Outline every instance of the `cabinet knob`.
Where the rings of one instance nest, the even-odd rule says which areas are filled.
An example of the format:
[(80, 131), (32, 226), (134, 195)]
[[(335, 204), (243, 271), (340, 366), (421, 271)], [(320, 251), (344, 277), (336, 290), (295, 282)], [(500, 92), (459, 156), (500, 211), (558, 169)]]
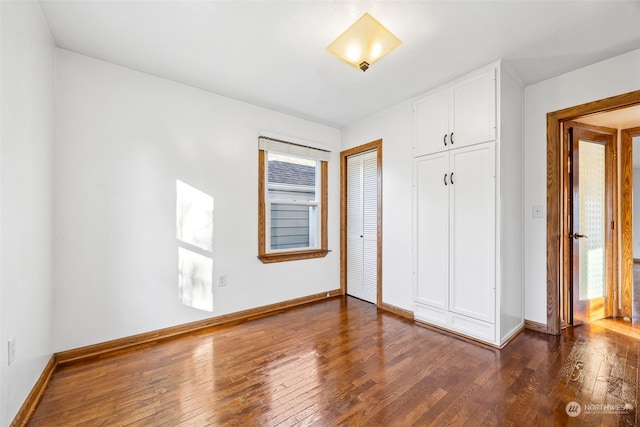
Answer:
[(444, 184), (445, 186), (449, 185), (447, 183), (447, 175), (445, 172), (444, 177)]
[(455, 144), (454, 143), (454, 141), (453, 137), (454, 133), (452, 132), (451, 131), (450, 138), (449, 137), (451, 145)]
[(450, 175), (450, 180), (451, 184), (454, 184), (453, 177), (454, 173), (452, 171)]
[(445, 146), (447, 146), (447, 134), (445, 134), (443, 139), (444, 145)]

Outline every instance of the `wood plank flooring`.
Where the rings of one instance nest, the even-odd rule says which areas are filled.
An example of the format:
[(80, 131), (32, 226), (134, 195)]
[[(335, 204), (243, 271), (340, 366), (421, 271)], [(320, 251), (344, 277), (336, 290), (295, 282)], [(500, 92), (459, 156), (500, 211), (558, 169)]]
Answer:
[[(237, 324), (225, 325), (164, 343), (60, 368), (53, 376), (29, 424), (33, 426), (293, 426), (400, 426), (483, 425), (512, 426), (637, 425), (638, 381), (640, 346), (636, 329), (616, 321), (603, 321), (565, 330), (559, 338), (526, 330), (500, 351), (426, 328), (387, 312), (378, 312), (374, 306), (356, 299), (340, 297), (284, 311), (275, 315)], [(570, 401), (580, 404), (572, 407), (571, 418), (566, 409)]]

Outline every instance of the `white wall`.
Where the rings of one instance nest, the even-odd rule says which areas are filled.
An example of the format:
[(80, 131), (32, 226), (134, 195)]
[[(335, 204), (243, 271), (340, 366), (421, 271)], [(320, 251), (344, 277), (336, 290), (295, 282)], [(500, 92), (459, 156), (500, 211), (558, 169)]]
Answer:
[[(0, 183), (0, 293), (2, 297), (0, 305), (1, 320), (0, 347), (0, 425), (9, 425), (43, 370), (53, 351), (52, 218), (52, 149), (54, 70), (55, 50), (37, 3), (0, 1), (2, 38), (1, 83), (1, 120)], [(16, 361), (8, 367), (7, 344), (9, 337), (16, 337)]]
[(412, 103), (408, 101), (346, 127), (342, 131), (342, 151), (382, 138), (383, 163), (382, 168), (382, 196), (383, 204), (382, 223), (383, 236), (382, 257), (383, 261), (382, 270), (382, 302), (413, 312), (412, 295), (412, 162)]
[(532, 205), (546, 205), (546, 113), (640, 89), (640, 49), (571, 72), (530, 86), (525, 89), (525, 226), (525, 318), (546, 325), (546, 218), (531, 218)]
[[(54, 214), (55, 235), (55, 351), (69, 349), (339, 288), (339, 148), (340, 134), (338, 130), (267, 110), (62, 50), (58, 50), (55, 115), (54, 193), (56, 202)], [(329, 167), (329, 248), (333, 251), (325, 258), (264, 265), (257, 258), (257, 137), (260, 129), (322, 144), (333, 151)], [(227, 287), (214, 289), (214, 313), (184, 307), (178, 300), (177, 282), (176, 211), (176, 178), (214, 197), (214, 275), (227, 274)]]

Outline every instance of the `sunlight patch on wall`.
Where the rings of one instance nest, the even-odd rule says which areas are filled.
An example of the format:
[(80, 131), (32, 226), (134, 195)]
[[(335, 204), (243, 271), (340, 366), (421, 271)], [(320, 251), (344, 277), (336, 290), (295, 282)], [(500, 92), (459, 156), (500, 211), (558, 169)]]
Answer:
[(178, 251), (178, 262), (180, 299), (183, 304), (197, 309), (213, 311), (212, 270), (213, 260), (209, 257), (204, 256), (179, 246)]
[(176, 234), (178, 245), (178, 278), (179, 298), (182, 303), (194, 308), (213, 312), (213, 218), (214, 202), (213, 197), (188, 185), (180, 180), (176, 180)]
[(190, 186), (182, 181), (176, 180), (177, 198), (177, 238), (186, 243), (196, 246), (201, 249), (211, 252), (213, 247), (213, 213), (214, 205), (213, 198), (207, 194)]

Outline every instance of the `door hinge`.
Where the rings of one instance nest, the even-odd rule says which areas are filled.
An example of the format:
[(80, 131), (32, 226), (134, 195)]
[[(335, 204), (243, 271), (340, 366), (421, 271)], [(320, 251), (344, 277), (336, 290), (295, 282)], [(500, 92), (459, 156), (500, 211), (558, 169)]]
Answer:
[(614, 230), (615, 230), (615, 222), (613, 219), (611, 222), (611, 229)]
[(616, 151), (613, 151), (613, 160), (616, 160), (617, 156), (617, 155)]

